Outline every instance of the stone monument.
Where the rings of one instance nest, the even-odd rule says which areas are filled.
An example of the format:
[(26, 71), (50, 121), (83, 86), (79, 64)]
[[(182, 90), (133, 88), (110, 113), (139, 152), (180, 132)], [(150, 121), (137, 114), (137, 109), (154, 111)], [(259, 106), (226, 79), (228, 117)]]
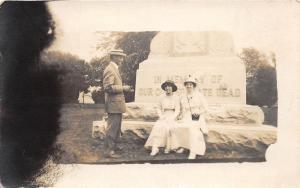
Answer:
[(234, 44), (232, 36), (228, 32), (218, 31), (206, 31), (204, 32), (159, 32), (153, 39), (151, 43), (151, 51), (147, 60), (141, 63), (137, 71), (135, 103), (128, 104), (128, 110), (125, 116), (131, 119), (154, 120), (158, 117), (155, 116), (155, 105), (159, 97), (163, 92), (160, 86), (165, 80), (170, 79), (174, 81), (178, 87), (176, 94), (181, 95), (184, 90), (183, 83), (187, 76), (192, 75), (197, 79), (198, 84), (197, 88), (202, 92), (208, 103), (210, 112), (206, 117), (206, 121), (210, 124), (223, 124), (255, 126), (261, 125), (264, 120), (264, 115), (262, 111), (259, 107), (255, 106), (246, 105), (246, 73), (245, 66), (241, 60), (237, 56), (234, 51)]
[(209, 105), (209, 111), (206, 117), (209, 133), (206, 141), (208, 150), (214, 154), (208, 153), (207, 157), (212, 156), (223, 158), (264, 158), (265, 151), (269, 145), (276, 142), (276, 128), (268, 125), (263, 125), (264, 115), (262, 111), (258, 106), (246, 105), (246, 71), (243, 62), (235, 55), (233, 38), (230, 33), (221, 31), (207, 31), (203, 32), (160, 32), (153, 39), (151, 43), (151, 50), (148, 59), (141, 63), (137, 72), (135, 102), (127, 104), (127, 111), (124, 115), (125, 120), (122, 127), (122, 131), (131, 131), (145, 140), (158, 116), (156, 110), (156, 104), (159, 95), (163, 92), (160, 87), (161, 83), (168, 79), (173, 80), (178, 87), (177, 95), (180, 95), (184, 91), (183, 82), (188, 75), (192, 75), (197, 78), (199, 89), (203, 94), (207, 100)]
[(178, 95), (184, 91), (183, 83), (188, 75), (193, 75), (198, 81), (199, 88), (207, 99), (208, 103), (212, 105), (231, 104), (246, 104), (246, 73), (244, 65), (234, 52), (233, 40), (230, 34), (226, 32), (218, 32), (160, 32), (152, 41), (150, 54), (147, 60), (141, 63), (137, 72), (137, 77), (135, 98), (135, 102), (157, 102), (158, 96), (163, 92), (160, 87), (161, 83), (168, 79), (173, 80), (177, 85), (179, 89)]

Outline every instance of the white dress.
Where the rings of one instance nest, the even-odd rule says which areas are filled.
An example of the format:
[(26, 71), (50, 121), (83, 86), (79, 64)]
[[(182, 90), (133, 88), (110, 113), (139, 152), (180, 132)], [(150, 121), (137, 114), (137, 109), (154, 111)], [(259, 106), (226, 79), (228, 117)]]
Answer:
[(180, 100), (178, 96), (174, 94), (170, 95), (172, 96), (167, 96), (166, 94), (162, 94), (164, 95), (160, 96), (158, 107), (158, 114), (160, 118), (158, 120), (153, 127), (151, 132), (146, 142), (145, 147), (148, 148), (153, 146), (156, 147), (165, 147), (166, 149), (170, 149), (171, 145), (170, 140), (170, 131), (174, 126), (178, 126), (176, 124), (175, 118), (179, 115), (180, 111)]
[[(207, 110), (207, 104), (202, 94), (198, 91), (194, 91), (192, 95), (188, 96), (187, 94), (183, 95), (180, 100), (182, 120), (177, 123), (178, 127), (171, 130), (171, 137), (170, 141), (172, 150), (180, 148), (180, 147), (188, 149), (192, 152), (198, 155), (204, 155), (206, 148), (205, 142), (203, 134), (204, 133), (206, 134), (208, 131), (206, 127), (205, 117), (205, 113)], [(194, 113), (200, 114), (199, 120), (193, 121), (191, 116), (193, 112)]]

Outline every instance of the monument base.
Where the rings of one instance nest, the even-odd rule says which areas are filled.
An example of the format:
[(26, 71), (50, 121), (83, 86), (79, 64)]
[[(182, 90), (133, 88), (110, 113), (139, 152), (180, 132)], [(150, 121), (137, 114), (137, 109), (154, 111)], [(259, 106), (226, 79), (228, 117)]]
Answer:
[[(268, 146), (275, 143), (277, 138), (277, 133), (276, 128), (268, 125), (255, 126), (251, 127), (232, 125), (222, 126), (224, 125), (208, 125), (208, 134), (206, 138), (206, 143), (207, 149), (204, 158), (220, 159), (231, 158), (264, 158)], [(125, 135), (130, 133), (130, 135), (134, 135), (141, 140), (146, 141), (150, 133), (155, 122), (135, 121), (131, 121), (125, 120), (122, 124), (122, 131)]]
[[(206, 116), (207, 127), (209, 132), (206, 138), (206, 144), (207, 148), (204, 158), (211, 159), (241, 159), (245, 158), (250, 159), (265, 159), (265, 154), (268, 146), (276, 142), (277, 136), (276, 127), (262, 124), (264, 120), (264, 113), (258, 106), (244, 105), (219, 105), (217, 106), (209, 106), (208, 112)], [(134, 102), (127, 104), (127, 112), (123, 115), (122, 132), (126, 135), (132, 135), (134, 142), (145, 143), (150, 133), (155, 122), (158, 118), (156, 103), (138, 103)]]
[[(209, 124), (207, 127), (209, 131), (206, 138), (206, 150), (205, 155), (200, 158), (206, 159), (217, 159), (224, 160), (229, 159), (247, 161), (248, 159), (252, 159), (260, 161), (264, 161), (267, 148), (277, 140), (277, 128), (267, 125), (254, 126), (228, 125), (221, 125)], [(121, 130), (123, 134), (119, 143), (120, 146), (127, 148), (122, 152), (126, 152), (131, 155), (142, 157), (143, 160), (154, 160), (153, 158), (149, 158), (149, 154), (144, 147), (144, 145), (150, 133), (155, 122), (137, 121), (124, 120), (122, 124)], [(186, 154), (181, 154), (171, 153), (168, 156), (160, 155), (156, 159), (160, 160), (173, 159), (186, 159)], [(100, 133), (99, 138), (103, 140), (105, 133), (105, 127), (99, 129)], [(93, 125), (105, 126), (102, 121), (94, 121)], [(130, 147), (126, 146), (129, 142)]]
[[(235, 125), (254, 126), (259, 126), (263, 123), (264, 119), (264, 114), (262, 110), (258, 106), (244, 105), (219, 105), (217, 106), (209, 106), (208, 112), (206, 116), (206, 122), (209, 124)], [(131, 103), (127, 103), (127, 110), (125, 114), (124, 112), (123, 118), (129, 120), (150, 121), (154, 121), (158, 120), (157, 107), (156, 103), (139, 103), (133, 102)]]

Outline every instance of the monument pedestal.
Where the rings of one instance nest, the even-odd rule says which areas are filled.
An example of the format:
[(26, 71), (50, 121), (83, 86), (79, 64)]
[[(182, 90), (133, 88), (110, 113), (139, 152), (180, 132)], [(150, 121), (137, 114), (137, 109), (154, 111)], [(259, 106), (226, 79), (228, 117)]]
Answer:
[[(277, 135), (276, 128), (269, 125), (263, 125), (264, 117), (263, 111), (258, 106), (244, 105), (228, 105), (209, 106), (206, 118), (208, 133), (206, 139), (206, 143), (207, 149), (204, 158), (215, 159), (264, 159), (266, 151), (269, 145), (276, 143)], [(141, 142), (140, 140), (146, 141), (156, 120), (159, 118), (156, 110), (158, 104), (152, 103), (138, 103), (134, 102), (132, 103), (127, 103), (127, 111), (123, 114), (122, 133), (129, 135), (134, 135), (140, 139), (137, 143)]]
[[(264, 119), (264, 114), (262, 110), (258, 106), (244, 105), (233, 105), (227, 104), (225, 105), (210, 105), (208, 109), (208, 113), (206, 115), (206, 120), (207, 124), (221, 124), (225, 126), (228, 125), (251, 126), (259, 126), (263, 123)], [(127, 111), (123, 115), (123, 119), (138, 121), (155, 121), (158, 119), (157, 108), (157, 103), (143, 103), (133, 102), (131, 103), (127, 103)]]
[[(275, 143), (277, 138), (276, 128), (268, 125), (254, 126), (251, 127), (247, 126), (235, 125), (237, 124), (219, 125), (210, 124), (207, 126), (209, 131), (206, 140), (206, 145), (207, 149), (204, 158), (217, 159), (259, 159), (257, 158), (263, 159), (267, 150), (268, 146)], [(124, 120), (122, 124), (122, 130), (123, 134), (134, 135), (141, 140), (133, 139), (137, 140), (137, 144), (141, 142), (142, 139), (144, 143), (148, 137), (155, 122)]]

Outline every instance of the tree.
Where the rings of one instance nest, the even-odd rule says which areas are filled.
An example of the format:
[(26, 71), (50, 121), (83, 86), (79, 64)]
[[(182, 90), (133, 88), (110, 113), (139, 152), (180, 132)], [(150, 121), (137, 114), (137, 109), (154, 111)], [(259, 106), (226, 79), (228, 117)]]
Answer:
[(99, 38), (99, 41), (97, 41), (96, 48), (97, 51), (104, 51), (104, 52), (109, 50), (115, 48), (116, 42), (117, 41), (124, 36), (125, 32), (107, 32), (97, 31), (96, 34)]
[(96, 57), (91, 59), (90, 64), (92, 69), (91, 73), (91, 77), (92, 81), (91, 80), (92, 86), (102, 86), (103, 72), (106, 67), (110, 61), (109, 56), (104, 56), (100, 58)]
[[(98, 42), (96, 49), (100, 51), (108, 51), (113, 48), (119, 48), (123, 50), (127, 55), (124, 62), (120, 68), (120, 73), (124, 84), (132, 86), (135, 88), (136, 76), (136, 71), (138, 68), (139, 63), (147, 59), (150, 52), (150, 44), (153, 37), (158, 33), (154, 31), (152, 32), (96, 32), (102, 40)], [(93, 79), (91, 80), (96, 80), (102, 85), (103, 70), (107, 65), (109, 61), (109, 56), (105, 56), (100, 58), (94, 58), (90, 61), (93, 71), (92, 75)], [(96, 103), (101, 102), (102, 96), (104, 96), (103, 91), (97, 91), (92, 95)], [(125, 93), (125, 98), (126, 102), (134, 101), (134, 93)]]
[[(121, 68), (121, 74), (123, 81), (125, 84), (133, 86), (135, 89), (136, 79), (136, 70), (138, 69), (139, 63), (147, 59), (150, 52), (150, 45), (153, 38), (157, 33), (156, 31), (147, 32), (130, 32), (126, 33), (116, 41), (116, 48), (120, 48), (124, 50), (124, 52), (128, 55), (125, 60)], [(134, 100), (134, 93), (126, 93), (125, 96), (127, 102), (135, 101)]]
[(270, 106), (274, 105), (277, 101), (277, 84), (276, 71), (274, 67), (268, 66), (261, 66), (260, 68), (255, 71), (253, 80), (249, 85), (247, 95), (248, 93), (247, 99), (250, 104), (252, 104), (262, 106)]
[(103, 73), (106, 66), (107, 66), (109, 62), (109, 58), (108, 56), (104, 56), (100, 58), (95, 58), (91, 59), (90, 64), (92, 68), (92, 70), (91, 83), (90, 81), (91, 86), (100, 86), (100, 89), (92, 92), (92, 99), (93, 99), (95, 103), (104, 103), (104, 91), (102, 87), (103, 83)]
[(150, 45), (153, 38), (154, 37), (155, 37), (158, 32), (154, 31), (149, 31), (145, 32), (128, 32), (126, 33), (116, 41), (116, 48), (121, 48), (127, 55), (136, 54), (137, 54), (137, 62), (141, 62), (148, 58), (148, 56), (150, 52)]
[(83, 91), (86, 92), (89, 86), (88, 80), (90, 80), (92, 70), (89, 64), (85, 63), (82, 59), (78, 58), (78, 57), (68, 53), (64, 53), (57, 51), (49, 51), (42, 54), (42, 60), (46, 65), (54, 67), (62, 73), (61, 77), (62, 87), (62, 101), (65, 103), (78, 103), (79, 92)]
[(246, 68), (247, 88), (246, 86), (247, 96), (247, 104), (263, 106), (270, 106), (274, 105), (277, 101), (277, 88), (276, 65), (276, 61), (275, 54), (271, 53), (271, 64), (265, 54), (253, 48), (244, 48), (242, 52), (239, 56), (245, 64)]
[(260, 68), (261, 66), (268, 65), (269, 63), (267, 58), (266, 55), (258, 51), (257, 49), (253, 48), (244, 48), (239, 56), (242, 60), (244, 63), (246, 67), (246, 76), (247, 80), (253, 78), (253, 76), (256, 70)]

